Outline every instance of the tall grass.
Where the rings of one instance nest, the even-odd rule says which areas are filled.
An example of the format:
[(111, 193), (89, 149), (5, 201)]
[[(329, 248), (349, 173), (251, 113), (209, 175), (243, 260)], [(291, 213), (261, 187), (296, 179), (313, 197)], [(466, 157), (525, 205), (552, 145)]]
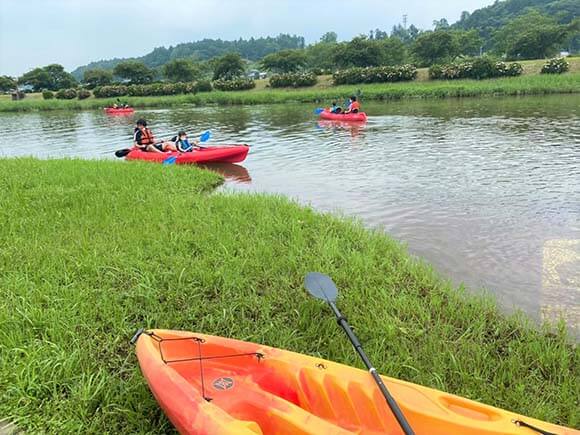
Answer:
[[(569, 73), (561, 75), (526, 75), (518, 77), (486, 80), (420, 81), (403, 83), (356, 85), (302, 89), (266, 89), (251, 91), (224, 92), (218, 91), (205, 93), (158, 97), (130, 97), (122, 98), (135, 108), (158, 107), (169, 107), (190, 104), (202, 106), (214, 104), (223, 105), (243, 105), (295, 102), (325, 104), (334, 99), (344, 100), (347, 96), (360, 91), (363, 100), (392, 100), (410, 98), (445, 98), (499, 95), (503, 96), (520, 95), (535, 95), (580, 92), (580, 73)], [(0, 111), (63, 110), (99, 109), (112, 104), (114, 99), (97, 99), (91, 98), (86, 100), (46, 100), (32, 99), (15, 102), (0, 99)]]
[(281, 197), (238, 194), (206, 194), (221, 181), (215, 174), (192, 168), (104, 161), (12, 159), (0, 161), (0, 392), (0, 417), (8, 417), (30, 433), (167, 433), (173, 431), (149, 392), (128, 340), (138, 327), (185, 329), (238, 338), (303, 352), (358, 366), (356, 355), (324, 306), (307, 296), (301, 285), (306, 271), (318, 270), (332, 275), (342, 292), (339, 305), (357, 331), (369, 354), (382, 373), (451, 392), (556, 423), (579, 426), (578, 387), (580, 383), (578, 350), (570, 344), (562, 327), (555, 333), (531, 327), (523, 317), (502, 315), (490, 298), (469, 295), (440, 279), (428, 266), (413, 260), (402, 246), (382, 233), (367, 231), (361, 225), (300, 207)]

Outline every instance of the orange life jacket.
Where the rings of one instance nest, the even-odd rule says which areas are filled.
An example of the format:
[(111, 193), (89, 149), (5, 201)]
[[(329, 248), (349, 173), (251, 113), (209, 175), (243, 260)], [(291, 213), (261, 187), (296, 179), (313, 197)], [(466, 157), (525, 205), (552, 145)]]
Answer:
[(349, 110), (353, 111), (356, 110), (360, 110), (360, 105), (358, 101), (353, 101), (350, 105)]
[(139, 142), (135, 141), (140, 145), (147, 145), (154, 144), (154, 137), (150, 129), (146, 128), (143, 130), (137, 130), (136, 133), (135, 138), (137, 135), (137, 131), (141, 131), (141, 136)]

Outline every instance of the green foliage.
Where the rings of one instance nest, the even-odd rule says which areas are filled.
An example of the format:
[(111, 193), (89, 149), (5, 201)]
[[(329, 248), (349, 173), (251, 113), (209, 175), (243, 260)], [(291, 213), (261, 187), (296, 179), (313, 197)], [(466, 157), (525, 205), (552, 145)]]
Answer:
[[(402, 24), (398, 24), (393, 26), (391, 33), (392, 38), (398, 39), (402, 42), (407, 46), (411, 44), (417, 37), (420, 33), (420, 30), (415, 26), (411, 24), (407, 29)], [(375, 31), (375, 35), (379, 32), (377, 31), (379, 30)]]
[(190, 82), (199, 78), (201, 74), (199, 67), (189, 60), (185, 59), (174, 59), (163, 66), (163, 73), (164, 77), (173, 82)]
[(194, 93), (205, 92), (210, 92), (214, 89), (213, 88), (211, 81), (207, 80), (198, 80), (195, 84), (193, 89)]
[(113, 73), (114, 75), (128, 80), (132, 84), (143, 84), (152, 82), (155, 76), (154, 71), (149, 68), (141, 62), (135, 61), (127, 61), (120, 63), (114, 68)]
[[(231, 52), (237, 52), (242, 58), (257, 61), (271, 53), (287, 49), (301, 49), (305, 47), (304, 38), (296, 35), (281, 34), (274, 37), (265, 37), (245, 39), (230, 41), (207, 39), (195, 42), (179, 44), (168, 48), (162, 47), (154, 49), (151, 53), (136, 59), (152, 69), (162, 66), (171, 60), (185, 58), (194, 58), (203, 61), (222, 56)], [(83, 71), (87, 69), (103, 68), (111, 70), (119, 63), (128, 59), (114, 59), (95, 62), (78, 68), (72, 73), (78, 78), (82, 77)]]
[(244, 75), (245, 69), (241, 56), (237, 53), (229, 53), (219, 58), (215, 59), (214, 66), (213, 80), (223, 80), (228, 81)]
[(556, 53), (561, 45), (566, 41), (577, 26), (575, 22), (569, 25), (562, 24), (558, 24), (554, 18), (540, 13), (536, 10), (532, 10), (522, 15), (507, 23), (494, 33), (495, 47), (495, 51), (500, 54), (504, 54), (510, 59), (538, 59), (547, 57)]
[(279, 52), (270, 54), (264, 57), (261, 62), (262, 67), (267, 70), (278, 73), (292, 73), (303, 69), (307, 63), (307, 57), (304, 50), (284, 50)]
[(380, 40), (369, 39), (364, 36), (354, 37), (350, 42), (338, 44), (333, 54), (333, 60), (336, 65), (341, 68), (379, 66), (385, 64), (386, 48), (384, 43)]
[(74, 89), (60, 89), (60, 90), (56, 92), (55, 97), (57, 99), (73, 99), (77, 97), (77, 91)]
[(18, 80), (18, 84), (24, 84), (33, 86), (34, 89), (37, 93), (43, 89), (56, 90), (71, 88), (77, 85), (75, 78), (70, 74), (65, 71), (63, 66), (56, 64), (52, 64), (42, 68), (36, 68), (22, 75)]
[(0, 76), (0, 92), (4, 92), (11, 91), (16, 89), (17, 83), (15, 79), (9, 76)]
[(84, 70), (83, 78), (83, 82), (88, 89), (92, 89), (98, 86), (103, 86), (111, 84), (113, 81), (113, 75), (111, 71), (102, 69)]
[(306, 87), (313, 86), (317, 83), (317, 79), (316, 75), (312, 72), (300, 72), (296, 73), (292, 73), (278, 74), (272, 75), (269, 79), (269, 83), (272, 88), (291, 87), (295, 88), (302, 87)]
[(332, 31), (324, 33), (321, 37), (320, 40), (321, 43), (333, 44), (337, 43), (337, 33)]
[(97, 87), (93, 90), (93, 95), (97, 98), (106, 98), (124, 96), (128, 94), (128, 87), (124, 85), (111, 85), (107, 86)]
[(85, 89), (79, 89), (77, 93), (77, 96), (79, 100), (81, 100), (89, 98), (91, 96), (91, 92), (89, 90)]
[(54, 92), (46, 90), (42, 92), (42, 96), (44, 100), (50, 100), (54, 98)]
[(485, 56), (476, 59), (460, 62), (443, 65), (432, 65), (429, 69), (429, 75), (432, 80), (441, 79), (445, 80), (464, 79), (476, 79), (478, 80), (490, 78), (505, 77), (514, 77), (522, 74), (523, 68), (521, 64), (517, 63), (506, 64), (505, 62), (499, 62)]
[(366, 83), (379, 83), (392, 82), (411, 81), (415, 79), (417, 75), (417, 69), (412, 65), (403, 65), (399, 66), (391, 66), (375, 67), (359, 68), (357, 67), (344, 70), (338, 71), (333, 74), (333, 81), (335, 85)]
[(482, 42), (476, 31), (464, 31), (443, 29), (443, 30), (430, 31), (419, 34), (411, 48), (415, 61), (422, 66), (428, 66), (437, 63), (449, 62), (460, 56), (469, 56), (478, 55)]
[(336, 43), (320, 42), (306, 47), (305, 51), (307, 58), (307, 65), (312, 70), (326, 70), (331, 71), (337, 68), (334, 59), (334, 53), (338, 46)]
[(549, 60), (542, 66), (541, 73), (544, 74), (561, 74), (569, 70), (569, 64), (565, 58), (554, 58)]
[(219, 79), (213, 81), (213, 88), (223, 91), (235, 91), (246, 90), (255, 88), (255, 82), (253, 79), (241, 77), (230, 79), (229, 80)]

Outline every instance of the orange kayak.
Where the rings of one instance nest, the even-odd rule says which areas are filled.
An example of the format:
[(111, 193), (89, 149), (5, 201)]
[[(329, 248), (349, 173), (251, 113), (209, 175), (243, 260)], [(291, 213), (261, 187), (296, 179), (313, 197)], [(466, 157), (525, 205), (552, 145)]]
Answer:
[[(189, 332), (162, 330), (149, 330), (138, 336), (136, 351), (141, 369), (154, 396), (169, 419), (182, 434), (234, 434), (238, 435), (283, 434), (402, 434), (401, 430), (368, 372), (318, 358), (243, 341)], [(535, 435), (542, 432), (531, 429), (528, 425), (548, 433), (580, 435), (579, 431), (554, 425), (439, 391), (396, 379), (383, 377), (384, 382), (398, 403), (416, 434), (487, 434)]]

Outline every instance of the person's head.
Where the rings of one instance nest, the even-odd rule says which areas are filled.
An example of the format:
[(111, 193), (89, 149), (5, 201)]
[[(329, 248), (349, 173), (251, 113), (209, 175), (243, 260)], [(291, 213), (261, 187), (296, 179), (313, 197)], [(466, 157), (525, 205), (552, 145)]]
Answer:
[(356, 96), (351, 96), (350, 99), (353, 103), (354, 102), (357, 100)]
[(184, 131), (179, 131), (178, 134), (178, 138), (182, 140), (188, 139), (187, 138), (187, 133)]
[(147, 123), (145, 119), (138, 119), (136, 123), (137, 128), (142, 129), (146, 128), (147, 127)]
[(336, 107), (337, 106), (337, 102), (335, 101), (333, 101), (332, 104), (333, 107)]

